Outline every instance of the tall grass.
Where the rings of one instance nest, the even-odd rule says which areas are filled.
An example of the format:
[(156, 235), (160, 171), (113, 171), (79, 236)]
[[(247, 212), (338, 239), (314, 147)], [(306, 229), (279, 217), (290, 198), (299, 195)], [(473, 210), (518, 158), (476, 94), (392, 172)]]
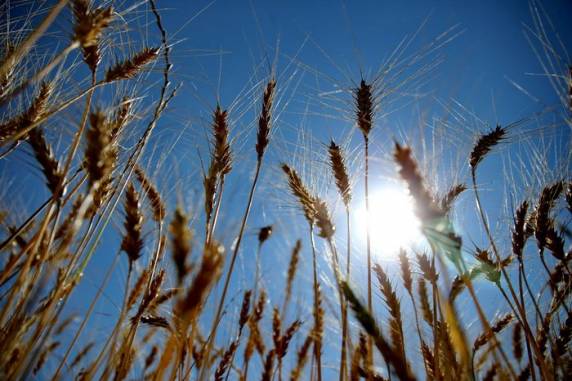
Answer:
[[(379, 169), (376, 148), (376, 112), (384, 107), (380, 78), (370, 81), (363, 78), (349, 92), (353, 102), (346, 107), (354, 129), (364, 140), (358, 151), (364, 167), (354, 168), (349, 150), (332, 140), (316, 153), (327, 165), (297, 162), (293, 150), (280, 166), (266, 157), (283, 143), (277, 131), (290, 78), (279, 74), (276, 67), (241, 96), (251, 97), (255, 142), (241, 145), (237, 120), (245, 115), (235, 103), (226, 107), (218, 102), (210, 112), (207, 166), (197, 165), (202, 207), (194, 211), (181, 197), (173, 204), (150, 167), (143, 164), (153, 134), (177, 92), (172, 83), (172, 52), (176, 49), (154, 0), (150, 0), (148, 12), (160, 39), (156, 46), (141, 45), (127, 52), (120, 49), (127, 17), (143, 4), (121, 10), (83, 0), (58, 1), (15, 41), (4, 35), (0, 59), (0, 145), (2, 160), (25, 170), (18, 152), (26, 152), (41, 174), (46, 197), (34, 211), (22, 211), (7, 193), (1, 205), (0, 333), (0, 375), (1, 379), (158, 380), (199, 379), (326, 380), (334, 373), (339, 380), (380, 380), (567, 379), (572, 368), (572, 336), (570, 250), (572, 191), (568, 157), (560, 158), (566, 168), (517, 203), (512, 221), (490, 221), (478, 171), (501, 146), (517, 142), (520, 123), (480, 131), (463, 157), (469, 168), (470, 186), (458, 182), (440, 194), (431, 184), (416, 149), (397, 140), (389, 153), (393, 179), (409, 193), (426, 244), (421, 248), (403, 248), (395, 254), (398, 270), (394, 273), (376, 260), (372, 240), (370, 179)], [(257, 189), (284, 190), (305, 221), (290, 215), (291, 221), (256, 227), (250, 215), (276, 206), (275, 199), (258, 196)], [(483, 248), (470, 246), (453, 216), (459, 196), (474, 198), (473, 210), (488, 242)], [(68, 43), (39, 65), (30, 55), (57, 17), (70, 19)], [(555, 73), (567, 81), (551, 80), (562, 104), (534, 115), (549, 115), (563, 128), (571, 128), (572, 71)], [(87, 273), (109, 248), (111, 260), (91, 300), (81, 300)], [(269, 270), (263, 264), (280, 264), (278, 246), (265, 243), (302, 232), (309, 238), (287, 241), (284, 251), (290, 254), (283, 272)], [(336, 187), (336, 197), (318, 191), (315, 180), (295, 168), (309, 166)], [(551, 42), (542, 24), (544, 14), (533, 1), (531, 8), (536, 28), (528, 31), (545, 46)], [(119, 295), (115, 313), (95, 320), (96, 307), (112, 292)], [(238, 202), (228, 194), (237, 170), (249, 185), (245, 198)], [(491, 285), (501, 306), (495, 317), (481, 291)], [(368, 220), (362, 233), (351, 219), (362, 199)], [(546, 71), (562, 67), (549, 49), (541, 54)], [(255, 273), (240, 285), (236, 279), (245, 266), (255, 265)], [(336, 228), (335, 204), (342, 204), (344, 233)], [(77, 61), (67, 72), (59, 65), (74, 54)], [(474, 311), (480, 325), (468, 323), (465, 311)], [(116, 267), (127, 264), (125, 277), (117, 281)], [(252, 231), (257, 231), (258, 246), (246, 244)], [(305, 265), (311, 261), (311, 280), (303, 279)], [(77, 316), (69, 312), (80, 304), (88, 308)], [(65, 121), (71, 128), (67, 135), (56, 128)], [(498, 222), (506, 225), (503, 235), (492, 229)], [(419, 60), (435, 48), (433, 44), (413, 59)], [(89, 330), (98, 330), (92, 342), (84, 338)], [(71, 87), (64, 75), (74, 77), (80, 85)], [(1, 180), (7, 187), (23, 175)], [(365, 251), (356, 238), (365, 234)], [(366, 263), (355, 259), (363, 249)], [(282, 297), (273, 296), (271, 289), (281, 289)]]

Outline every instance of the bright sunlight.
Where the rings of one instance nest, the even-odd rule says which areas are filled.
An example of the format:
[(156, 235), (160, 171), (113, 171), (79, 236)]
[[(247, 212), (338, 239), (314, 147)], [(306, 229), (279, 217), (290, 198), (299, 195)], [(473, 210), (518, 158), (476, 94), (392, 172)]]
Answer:
[[(386, 187), (374, 192), (370, 196), (370, 231), (372, 248), (374, 255), (380, 255), (385, 257), (396, 256), (400, 247), (407, 247), (419, 242), (422, 238), (420, 230), (420, 223), (414, 212), (412, 200), (405, 190), (392, 187)], [(357, 223), (361, 231), (365, 232), (366, 228), (367, 215), (364, 203), (356, 214)]]

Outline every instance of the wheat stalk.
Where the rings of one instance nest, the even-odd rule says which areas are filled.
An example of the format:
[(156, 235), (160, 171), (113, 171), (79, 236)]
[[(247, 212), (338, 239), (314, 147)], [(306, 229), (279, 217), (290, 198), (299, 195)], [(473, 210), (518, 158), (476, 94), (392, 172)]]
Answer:
[(159, 48), (149, 48), (147, 47), (137, 53), (136, 53), (129, 58), (121, 62), (118, 62), (106, 71), (105, 76), (105, 82), (111, 82), (134, 78), (143, 68), (145, 66), (156, 59), (159, 52)]
[[(245, 211), (241, 222), (240, 229), (232, 255), (229, 267), (225, 279), (222, 294), (218, 303), (215, 315), (208, 339), (205, 346), (207, 360), (210, 353), (212, 343), (216, 334), (216, 330), (220, 321), (221, 315), (229, 284), (234, 268), (235, 263), (242, 240), (250, 212), (253, 202), (255, 192), (262, 166), (263, 159), (265, 151), (269, 142), (269, 136), (271, 128), (273, 103), (276, 83), (273, 78), (267, 82), (263, 96), (262, 109), (259, 118), (256, 149), (257, 155), (257, 163), (254, 177), (249, 194)], [(205, 369), (203, 366), (199, 378), (204, 376)]]

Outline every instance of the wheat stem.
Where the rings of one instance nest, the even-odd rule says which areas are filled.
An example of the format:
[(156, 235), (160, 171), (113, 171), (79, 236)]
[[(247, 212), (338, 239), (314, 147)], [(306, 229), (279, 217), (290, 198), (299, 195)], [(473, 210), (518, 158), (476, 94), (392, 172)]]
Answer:
[[(120, 257), (121, 251), (122, 250), (118, 250), (111, 265), (108, 269), (97, 292), (84, 315), (81, 323), (78, 329), (74, 335), (63, 356), (53, 376), (52, 377), (52, 381), (58, 380), (60, 376), (60, 373), (68, 358), (74, 346), (85, 327), (94, 309), (96, 304), (103, 292), (108, 283)], [(126, 285), (126, 289), (128, 288)]]
[[(232, 254), (230, 264), (225, 279), (221, 296), (218, 303), (216, 313), (215, 313), (209, 335), (206, 342), (203, 347), (203, 351), (206, 361), (210, 357), (210, 353), (216, 334), (218, 325), (220, 322), (225, 299), (227, 294), (231, 276), (232, 274), (240, 246), (252, 205), (256, 188), (262, 165), (262, 158), (257, 163), (254, 177), (249, 194), (246, 208), (242, 219), (240, 228), (236, 243)], [(206, 367), (202, 367), (198, 378), (200, 381), (205, 374)], [(208, 361), (204, 362), (208, 364)]]
[[(519, 293), (521, 305), (525, 305), (525, 302), (523, 288), (523, 278), (527, 288), (536, 311), (538, 317), (542, 320), (542, 314), (539, 308), (533, 293), (524, 275), (524, 264), (521, 256), (518, 256), (519, 266), (519, 272), (518, 276), (519, 286)], [(531, 372), (532, 380), (536, 381), (536, 373), (535, 368), (533, 364), (533, 360), (529, 341), (525, 339), (526, 350), (527, 348), (527, 354), (529, 361)]]
[[(365, 178), (365, 202), (367, 219), (366, 228), (366, 244), (367, 266), (367, 305), (369, 314), (373, 313), (372, 300), (372, 276), (371, 253), (371, 238), (370, 233), (371, 227), (369, 197), (369, 139), (367, 135), (364, 135), (364, 146), (365, 166), (365, 170), (364, 174)], [(373, 340), (371, 336), (368, 336), (368, 348), (369, 346), (367, 364), (370, 369), (373, 362)]]
[[(526, 317), (523, 306), (519, 302), (509, 277), (504, 267), (502, 265), (500, 269), (507, 283), (512, 299), (515, 301), (516, 307), (513, 312), (514, 312), (519, 321), (523, 323), (523, 327), (526, 334), (526, 338), (530, 343), (535, 353), (543, 379), (551, 380), (552, 378), (547, 368), (542, 355), (539, 349)], [(474, 166), (471, 170), (472, 184), (475, 195), (476, 205), (480, 215), (481, 221), (484, 227), (485, 231), (493, 249), (493, 251), (500, 264), (501, 258), (489, 228), (484, 211), (481, 206), (480, 198), (476, 183), (476, 169)]]
[[(340, 381), (342, 381), (347, 378), (347, 352), (351, 353), (352, 351), (348, 338), (349, 334), (348, 319), (347, 315), (348, 307), (346, 300), (342, 298), (342, 341), (340, 358), (341, 356), (340, 377)], [(351, 241), (350, 218), (350, 211), (348, 206), (346, 206), (346, 217), (347, 239), (346, 278), (346, 282), (351, 282)]]
[[(312, 253), (312, 270), (313, 282), (314, 304), (314, 308), (315, 320), (319, 313), (319, 286), (317, 274), (317, 269), (316, 252), (314, 234), (314, 228), (313, 223), (309, 222), (309, 231)], [(317, 380), (320, 381), (322, 380), (322, 373), (321, 350), (321, 338), (317, 339), (314, 339), (313, 351), (316, 364)], [(317, 325), (317, 322), (314, 323)]]

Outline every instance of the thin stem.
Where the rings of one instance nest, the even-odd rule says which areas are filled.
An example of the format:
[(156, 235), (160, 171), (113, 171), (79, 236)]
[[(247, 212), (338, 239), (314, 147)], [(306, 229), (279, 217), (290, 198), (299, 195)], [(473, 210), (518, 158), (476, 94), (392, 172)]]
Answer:
[(365, 137), (365, 196), (366, 212), (368, 219), (366, 226), (366, 234), (367, 256), (367, 268), (368, 276), (367, 274), (368, 288), (368, 312), (372, 313), (372, 294), (371, 279), (372, 275), (371, 266), (371, 245), (369, 213), (370, 213), (369, 204), (369, 141), (368, 137)]
[[(203, 347), (203, 353), (205, 357), (204, 364), (208, 364), (208, 361), (217, 330), (221, 317), (224, 304), (235, 263), (250, 212), (253, 202), (254, 196), (262, 165), (262, 159), (257, 161), (257, 162), (255, 175), (251, 187), (245, 212), (243, 216), (237, 240), (232, 254), (229, 268), (225, 278), (222, 294), (219, 300), (217, 308), (209, 336)], [(198, 378), (200, 380), (204, 379), (205, 367), (202, 367)]]
[(217, 198), (215, 210), (210, 226), (207, 226), (207, 236), (206, 240), (207, 244), (211, 242), (213, 235), (215, 231), (222, 202), (224, 187), (224, 176), (221, 176)]
[(545, 260), (544, 253), (544, 248), (540, 248), (539, 251), (539, 256), (541, 260), (541, 262), (544, 268), (547, 273), (551, 286), (553, 286), (552, 284), (551, 273)]
[[(543, 379), (551, 380), (553, 378), (548, 371), (542, 355), (533, 334), (525, 315), (524, 308), (519, 302), (509, 277), (504, 267), (500, 265), (500, 270), (507, 283), (511, 296), (515, 303), (519, 313), (518, 315), (514, 310), (516, 316), (520, 315), (520, 319), (523, 325), (527, 340), (529, 340), (535, 353)], [(490, 242), (497, 261), (501, 262), (501, 258), (489, 228), (480, 199), (479, 193), (476, 184), (476, 172), (474, 167), (471, 171), (473, 189), (475, 194), (476, 204), (487, 236)]]
[(521, 293), (521, 304), (525, 306), (524, 297), (522, 294), (522, 283), (523, 281), (529, 293), (539, 319), (542, 320), (542, 313), (534, 295), (534, 293), (526, 277), (525, 272), (524, 261), (519, 259), (519, 286)]
[(261, 251), (262, 243), (259, 243), (257, 247), (255, 262), (255, 274), (253, 292), (253, 296), (252, 300), (256, 301), (257, 299), (257, 293), (260, 280), (260, 255)]
[(244, 366), (244, 380), (247, 380), (248, 372), (249, 367), (250, 359), (249, 359)]
[(351, 247), (351, 239), (350, 218), (350, 212), (349, 207), (346, 207), (346, 214), (347, 236), (347, 256), (346, 271), (347, 281), (350, 282), (351, 280)]
[[(225, 381), (227, 381), (229, 377), (231, 371), (234, 365), (234, 360), (238, 351), (239, 350), (235, 350), (232, 355), (230, 360), (228, 368), (226, 371), (225, 377)], [(240, 340), (242, 336), (243, 330), (239, 330), (236, 340), (237, 343), (240, 343)]]
[[(340, 359), (340, 376), (339, 380), (342, 381), (347, 378), (347, 374), (346, 365), (348, 348), (347, 347), (349, 343), (347, 338), (348, 334), (347, 303), (343, 297), (342, 299), (342, 339)], [(347, 238), (346, 278), (349, 283), (350, 281), (351, 259), (351, 247), (350, 218), (350, 211), (348, 206), (346, 206), (346, 216)]]
[(343, 292), (341, 288), (341, 277), (342, 275), (340, 269), (337, 251), (335, 244), (332, 238), (328, 238), (327, 241), (332, 257), (332, 269), (334, 274), (336, 285), (338, 290), (338, 294), (340, 302), (340, 306), (342, 321), (342, 341), (341, 348), (340, 369), (340, 373), (339, 377), (340, 381), (343, 381), (346, 376), (346, 359), (345, 355), (347, 323), (347, 304)]
[[(420, 343), (424, 343), (423, 337), (421, 331), (418, 315), (417, 307), (415, 299), (412, 293), (407, 290), (413, 306), (414, 316), (415, 318), (416, 328), (418, 335)], [(429, 375), (429, 371), (427, 365), (425, 361), (423, 361), (424, 367), (427, 375)]]
[[(553, 282), (550, 270), (547, 265), (544, 254), (544, 248), (539, 249), (539, 253), (541, 260), (543, 266), (548, 275), (548, 282), (550, 285), (552, 292), (556, 295), (557, 290), (558, 290), (557, 286)], [(565, 303), (562, 305), (567, 313), (571, 313), (568, 307)], [(563, 263), (566, 265), (565, 261)]]
[(497, 350), (500, 354), (509, 370), (514, 380), (517, 376), (506, 354), (500, 345), (497, 338), (490, 325), (479, 302), (474, 290), (471, 280), (467, 277), (465, 277), (465, 283), (475, 306), (477, 310), (478, 315), (484, 330), (488, 332), (490, 335), (493, 345)]
[[(317, 269), (316, 252), (314, 236), (313, 229), (313, 225), (311, 222), (309, 228), (311, 244), (312, 252), (313, 278), (314, 304), (315, 319), (319, 318), (319, 314), (318, 289), (319, 285), (317, 275)], [(314, 340), (314, 344), (313, 346), (314, 352), (314, 356), (316, 360), (317, 373), (317, 377), (318, 381), (322, 380), (321, 348), (320, 340)]]
[[(523, 306), (525, 305), (523, 288), (523, 284), (524, 264), (521, 257), (519, 257), (519, 294), (521, 303)], [(529, 342), (525, 340), (526, 347), (528, 360), (530, 365), (531, 371), (532, 381), (536, 381), (536, 373), (534, 368), (532, 355)], [(533, 294), (531, 292), (531, 298), (536, 309), (536, 311), (540, 316), (540, 320), (542, 317), (540, 311)]]
[[(440, 340), (437, 331), (437, 323), (438, 319), (437, 312), (439, 308), (438, 297), (438, 291), (437, 284), (433, 281), (431, 281), (432, 292), (433, 314), (433, 320), (432, 329), (433, 333), (434, 353), (434, 362), (433, 366), (435, 370), (436, 377), (439, 377), (440, 373), (439, 353), (439, 348)], [(432, 260), (434, 268), (435, 265), (435, 254)]]
[[(78, 339), (89, 319), (97, 302), (102, 294), (114, 270), (120, 256), (121, 251), (118, 251), (115, 257), (113, 262), (110, 267), (107, 271), (105, 276), (84, 317), (79, 327), (67, 348), (67, 349), (62, 358), (52, 378), (54, 381), (58, 379), (61, 371), (68, 358), (70, 353)], [(129, 280), (129, 276), (131, 273), (131, 265), (129, 266), (128, 281), (126, 289), (128, 289)], [(117, 323), (120, 324), (120, 321)]]
[[(366, 241), (367, 263), (367, 298), (368, 312), (373, 315), (372, 300), (372, 277), (371, 254), (370, 220), (369, 193), (369, 140), (368, 136), (364, 134), (365, 176), (365, 200), (367, 220), (366, 227)], [(373, 340), (371, 336), (368, 336), (368, 350), (367, 367), (371, 368), (373, 364)], [(387, 374), (390, 374), (389, 370)]]
[[(151, 269), (146, 288), (147, 292), (151, 289), (151, 284), (152, 284), (157, 263), (161, 255), (162, 247), (162, 242), (161, 238), (162, 232), (162, 222), (160, 222), (159, 226), (156, 250), (151, 261), (150, 268)], [(138, 312), (136, 319), (133, 319), (127, 340), (127, 344), (122, 352), (128, 355), (131, 351), (131, 349), (139, 325), (140, 317), (140, 312)], [(123, 319), (128, 311), (127, 310), (127, 291), (126, 289), (125, 293), (123, 306), (118, 323), (112, 335), (106, 344), (110, 342), (112, 349), (114, 349), (117, 337), (120, 327), (120, 323)], [(128, 288), (130, 278), (128, 275), (127, 284), (127, 288)], [(131, 265), (130, 263), (129, 276), (131, 273)]]

